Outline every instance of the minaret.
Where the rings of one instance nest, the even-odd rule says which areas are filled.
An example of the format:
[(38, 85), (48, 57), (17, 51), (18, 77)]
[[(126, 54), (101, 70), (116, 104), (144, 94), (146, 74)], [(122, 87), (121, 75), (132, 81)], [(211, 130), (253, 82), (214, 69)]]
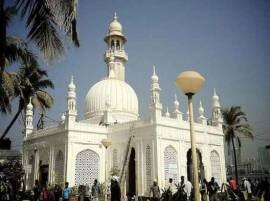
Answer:
[(70, 82), (68, 86), (67, 103), (66, 120), (69, 122), (75, 122), (77, 114), (76, 105), (76, 87), (74, 83), (73, 76), (71, 76), (71, 78)]
[(33, 129), (33, 106), (31, 102), (32, 97), (31, 96), (28, 104), (26, 108), (26, 113), (25, 128), (25, 134), (26, 136), (31, 133), (32, 133)]
[(182, 120), (183, 118), (183, 114), (179, 109), (179, 103), (176, 93), (174, 96), (175, 101), (174, 99), (174, 108), (175, 108), (173, 112), (172, 111), (172, 116), (173, 118)]
[(216, 95), (216, 91), (214, 88), (214, 93), (212, 99), (212, 125), (217, 126), (221, 126), (222, 128), (222, 122), (223, 122), (222, 118), (221, 109), (219, 98), (217, 94)]
[(207, 125), (207, 119), (204, 115), (204, 109), (202, 105), (202, 101), (200, 101), (200, 105), (198, 111), (199, 116), (198, 119), (198, 123), (202, 123), (201, 124)]
[(150, 105), (150, 109), (152, 113), (153, 118), (156, 119), (156, 116), (161, 116), (162, 108), (162, 104), (160, 102), (160, 94), (161, 88), (159, 87), (159, 83), (158, 81), (159, 79), (157, 75), (156, 74), (155, 70), (155, 66), (153, 66), (153, 74), (151, 78), (151, 90), (150, 88), (151, 94)]
[(116, 79), (125, 80), (125, 64), (128, 60), (128, 56), (124, 49), (124, 44), (127, 42), (126, 38), (122, 32), (122, 26), (119, 22), (116, 13), (115, 13), (113, 21), (110, 23), (108, 32), (104, 40), (107, 44), (107, 48), (104, 55), (104, 61), (106, 62), (107, 66), (107, 76), (109, 76), (109, 74), (110, 68), (114, 68), (115, 75)]

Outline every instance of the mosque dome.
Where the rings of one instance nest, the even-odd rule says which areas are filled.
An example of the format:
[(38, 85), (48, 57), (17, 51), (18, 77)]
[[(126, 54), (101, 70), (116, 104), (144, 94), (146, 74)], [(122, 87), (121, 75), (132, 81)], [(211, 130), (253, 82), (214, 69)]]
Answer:
[(90, 88), (86, 96), (86, 108), (85, 115), (86, 119), (93, 118), (104, 115), (104, 111), (109, 111), (113, 114), (116, 121), (120, 122), (123, 116), (126, 121), (131, 120), (136, 120), (138, 117), (138, 99), (136, 94), (132, 87), (124, 81), (117, 79), (108, 77), (100, 81)]

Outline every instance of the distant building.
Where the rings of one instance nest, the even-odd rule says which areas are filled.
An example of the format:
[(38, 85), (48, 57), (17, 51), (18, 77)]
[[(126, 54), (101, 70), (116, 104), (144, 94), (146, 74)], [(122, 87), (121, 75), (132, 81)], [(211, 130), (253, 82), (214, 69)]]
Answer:
[[(125, 64), (129, 58), (124, 48), (127, 40), (122, 31), (122, 26), (115, 15), (109, 26), (109, 32), (105, 37), (106, 47), (104, 58), (107, 68), (107, 74), (105, 78), (91, 87), (86, 95), (85, 104), (85, 118), (78, 121), (76, 105), (76, 88), (73, 78), (68, 86), (67, 103), (67, 108), (62, 118), (62, 122), (58, 125), (37, 130), (33, 126), (33, 107), (31, 102), (27, 105), (26, 114), (26, 128), (23, 143), (23, 163), (26, 170), (26, 184), (28, 188), (32, 188), (35, 178), (42, 183), (61, 183), (68, 181), (70, 186), (92, 184), (95, 178), (101, 182), (105, 182), (105, 170), (108, 174), (112, 168), (124, 169), (122, 164), (126, 164), (124, 183), (126, 184), (126, 192), (132, 195), (148, 195), (150, 186), (155, 178), (162, 189), (171, 177), (177, 183), (182, 175), (192, 181), (192, 162), (191, 158), (189, 122), (187, 118), (183, 118), (183, 114), (180, 110), (178, 99), (174, 96), (173, 111), (164, 111), (161, 101), (159, 79), (154, 69), (153, 74), (150, 78), (151, 85), (149, 95), (150, 99), (149, 110), (149, 118), (144, 120), (139, 119), (139, 107), (137, 95), (133, 89), (125, 80)], [(211, 125), (207, 125), (207, 119), (204, 115), (204, 109), (201, 103), (198, 109), (199, 115), (196, 119), (195, 132), (197, 142), (198, 164), (199, 176), (208, 180), (213, 176), (220, 184), (226, 181), (223, 134), (222, 128), (221, 105), (215, 91), (212, 100), (212, 114)], [(109, 139), (112, 143), (107, 152), (100, 142), (104, 139)]]
[(259, 168), (265, 170), (270, 170), (270, 154), (268, 149), (264, 146), (262, 147), (258, 147), (258, 154)]

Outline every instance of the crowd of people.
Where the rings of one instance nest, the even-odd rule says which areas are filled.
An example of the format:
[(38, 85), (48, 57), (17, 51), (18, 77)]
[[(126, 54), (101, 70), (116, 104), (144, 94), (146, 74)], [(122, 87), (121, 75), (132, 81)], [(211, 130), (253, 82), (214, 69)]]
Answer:
[[(40, 186), (38, 180), (36, 180), (32, 190), (33, 197), (33, 201), (58, 201), (62, 200), (65, 201), (70, 201), (71, 196), (73, 192), (72, 193), (72, 188), (69, 187), (69, 183), (67, 182), (65, 183), (65, 187), (62, 189), (59, 185), (55, 185), (53, 189), (48, 189), (46, 185)], [(99, 199), (102, 193), (101, 185), (98, 182), (96, 178), (91, 188), (87, 185), (83, 186), (81, 184), (78, 188), (77, 196), (78, 201), (99, 201)], [(119, 183), (117, 177), (112, 177), (111, 181), (110, 190), (110, 196), (108, 200), (115, 201), (120, 201), (121, 199), (121, 192)]]
[(236, 196), (240, 197), (240, 199), (245, 200), (253, 200), (266, 201), (270, 200), (270, 191), (269, 193), (270, 183), (268, 182), (268, 178), (260, 179), (255, 179), (251, 180), (249, 177), (248, 179), (244, 177), (241, 181), (241, 182), (238, 186), (236, 180), (231, 177), (231, 178), (227, 180), (227, 186), (229, 189), (232, 195), (233, 196), (237, 195)]
[[(213, 176), (209, 182), (205, 179), (200, 180), (199, 186), (200, 196), (201, 201), (220, 201), (224, 200), (241, 201), (270, 201), (270, 191), (269, 193), (270, 184), (267, 178), (262, 179), (258, 179), (250, 180), (252, 179), (243, 178), (239, 184), (237, 184), (236, 180), (232, 178), (228, 179), (226, 184), (224, 184), (220, 187)], [(174, 184), (172, 178), (170, 178), (167, 186), (162, 194), (156, 180), (153, 181), (153, 184), (150, 189), (150, 193), (151, 201), (156, 201), (160, 200), (165, 201), (174, 201), (178, 200), (185, 201), (191, 201), (194, 199), (194, 195), (192, 183), (184, 178), (184, 176), (181, 176), (180, 184)]]

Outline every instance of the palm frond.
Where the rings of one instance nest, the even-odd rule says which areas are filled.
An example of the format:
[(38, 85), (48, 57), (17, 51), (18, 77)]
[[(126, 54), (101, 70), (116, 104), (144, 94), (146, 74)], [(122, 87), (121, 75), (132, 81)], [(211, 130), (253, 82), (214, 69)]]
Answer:
[(61, 37), (58, 32), (57, 27), (52, 10), (48, 6), (48, 1), (38, 0), (17, 0), (17, 7), (21, 12), (22, 18), (27, 16), (26, 25), (29, 30), (27, 38), (34, 42), (43, 54), (45, 58), (50, 61), (59, 57), (64, 53), (64, 49)]

